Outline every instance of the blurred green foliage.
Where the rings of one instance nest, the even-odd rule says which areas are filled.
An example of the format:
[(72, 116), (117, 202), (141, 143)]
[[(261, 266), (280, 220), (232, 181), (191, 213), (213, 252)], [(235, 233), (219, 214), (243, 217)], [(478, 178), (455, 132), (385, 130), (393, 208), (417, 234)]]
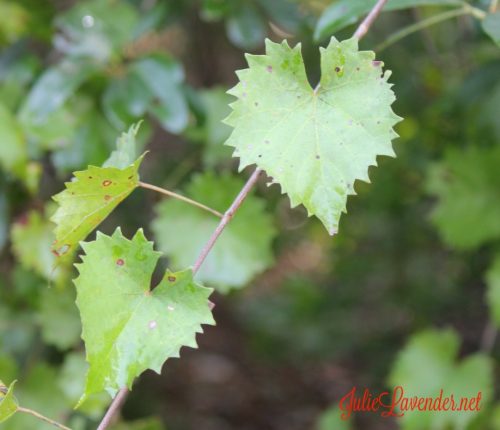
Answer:
[[(183, 353), (183, 360), (166, 363), (165, 378), (145, 376), (134, 389), (115, 429), (273, 429), (301, 430), (317, 424), (321, 430), (348, 428), (440, 428), (490, 430), (500, 429), (497, 377), (499, 352), (490, 330), (499, 326), (500, 174), (500, 62), (498, 13), (488, 12), (492, 1), (478, 0), (466, 4), (477, 9), (413, 34), (377, 54), (393, 72), (396, 112), (406, 120), (397, 126), (396, 159), (379, 159), (379, 167), (370, 172), (371, 184), (357, 184), (337, 236), (332, 239), (299, 208), (292, 210), (277, 188), (260, 186), (235, 219), (230, 233), (215, 249), (214, 262), (202, 276), (222, 292), (238, 286), (238, 291), (214, 297), (217, 326), (200, 337), (200, 351)], [(342, 40), (351, 36), (355, 24), (372, 7), (373, 1), (281, 0), (0, 0), (0, 357), (0, 377), (7, 386), (17, 379), (15, 395), (19, 403), (79, 430), (95, 428), (110, 399), (106, 394), (93, 397), (77, 410), (73, 408), (83, 392), (86, 369), (72, 278), (76, 277), (72, 266), (54, 266), (50, 196), (64, 189), (71, 172), (104, 164), (115, 148), (116, 138), (141, 118), (136, 156), (147, 150), (140, 177), (152, 183), (179, 190), (223, 211), (242, 185), (230, 149), (222, 145), (231, 129), (220, 122), (228, 113), (233, 98), (224, 92), (236, 83), (234, 71), (245, 67), (244, 51), (262, 53), (265, 37), (302, 43), (309, 81), (315, 86), (319, 76), (318, 45), (333, 35)], [(100, 227), (108, 234), (119, 224), (128, 238), (141, 226), (150, 226), (158, 248), (166, 251), (171, 267), (188, 265), (215, 222), (197, 209), (137, 190)], [(375, 414), (360, 414), (339, 425), (338, 401), (354, 386), (380, 391), (396, 384), (418, 396), (442, 388), (456, 394), (483, 391), (483, 410), (477, 415), (414, 413), (400, 420), (385, 419)], [(391, 1), (360, 46), (370, 50), (398, 31), (424, 19), (465, 7), (461, 1)], [(52, 428), (27, 415), (17, 414), (1, 425), (7, 430)], [(8, 405), (3, 392), (0, 396), (0, 421)], [(167, 263), (163, 260), (153, 276), (154, 286)], [(110, 164), (120, 163), (126, 155), (115, 153)]]

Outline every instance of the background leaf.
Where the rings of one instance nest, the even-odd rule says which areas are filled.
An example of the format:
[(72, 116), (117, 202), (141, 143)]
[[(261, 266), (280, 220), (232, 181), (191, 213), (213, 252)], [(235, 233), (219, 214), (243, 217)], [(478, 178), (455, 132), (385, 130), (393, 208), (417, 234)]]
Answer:
[(483, 29), (500, 48), (500, 10), (499, 12), (487, 14), (485, 18), (481, 23)]
[[(228, 225), (197, 274), (195, 278), (214, 286), (218, 291), (226, 292), (232, 287), (243, 287), (256, 275), (272, 265), (273, 260), (271, 244), (276, 234), (272, 219), (264, 210), (264, 201), (250, 194), (238, 211), (238, 215)], [(160, 250), (170, 257), (172, 266), (176, 269), (191, 266), (219, 222), (217, 218), (210, 214), (176, 200), (170, 199), (158, 204), (156, 208), (157, 218), (153, 221), (152, 226)], [(219, 176), (208, 172), (202, 175), (196, 175), (186, 189), (186, 195), (215, 209), (224, 212), (230, 205), (244, 184), (242, 180), (227, 173)]]

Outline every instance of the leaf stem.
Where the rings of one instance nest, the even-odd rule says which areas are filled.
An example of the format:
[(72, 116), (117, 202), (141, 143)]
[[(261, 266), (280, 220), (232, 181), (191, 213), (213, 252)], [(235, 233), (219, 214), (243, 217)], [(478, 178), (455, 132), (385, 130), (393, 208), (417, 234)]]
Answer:
[(20, 412), (32, 415), (38, 419), (43, 421), (60, 429), (67, 430), (72, 430), (68, 427), (64, 426), (64, 425), (44, 416), (33, 410), (19, 406), (18, 405), (17, 411)]
[(376, 4), (358, 27), (353, 35), (359, 39), (361, 39), (367, 33), (371, 26), (378, 16), (387, 2), (387, 0), (378, 0)]
[(443, 12), (422, 20), (406, 27), (392, 34), (383, 42), (377, 46), (376, 46), (374, 50), (379, 53), (391, 45), (412, 34), (428, 27), (449, 19), (465, 15), (471, 15), (479, 19), (484, 18), (484, 12), (476, 8), (474, 8), (469, 5), (464, 5), (463, 7)]
[(128, 395), (128, 389), (124, 386), (118, 393), (112, 402), (106, 413), (98, 427), (97, 430), (105, 430), (110, 424), (112, 419), (121, 407), (126, 399)]
[(139, 186), (143, 188), (152, 190), (160, 193), (177, 199), (185, 202), (202, 209), (207, 211), (215, 215), (220, 218), (222, 218), (223, 214), (203, 204), (191, 199), (171, 191), (157, 186), (139, 181)]
[(229, 208), (224, 214), (220, 222), (198, 257), (193, 266), (193, 273), (196, 273), (200, 268), (220, 235), (232, 218), (245, 199), (260, 176), (263, 171), (257, 167), (243, 187)]

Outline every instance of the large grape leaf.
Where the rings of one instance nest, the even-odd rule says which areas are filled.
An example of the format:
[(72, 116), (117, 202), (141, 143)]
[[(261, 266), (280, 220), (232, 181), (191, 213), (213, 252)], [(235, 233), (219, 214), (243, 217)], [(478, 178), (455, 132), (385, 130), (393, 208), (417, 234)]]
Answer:
[(239, 99), (232, 104), (233, 111), (225, 121), (235, 128), (226, 144), (236, 148), (234, 155), (240, 157), (240, 170), (251, 164), (256, 164), (272, 177), (290, 197), (292, 207), (303, 204), (311, 215), (316, 215), (331, 234), (337, 233), (340, 214), (346, 210), (347, 195), (354, 194), (354, 183), (357, 178), (368, 182), (368, 167), (376, 164), (377, 155), (395, 156), (390, 140), (397, 135), (392, 128), (399, 119), (392, 111), (391, 104), (395, 98), (388, 80), (391, 72), (382, 73), (382, 63), (374, 60), (374, 52), (358, 50), (358, 43), (355, 38), (340, 42), (332, 38), (327, 48), (321, 48), (321, 86), (313, 90), (308, 82), (299, 44), (291, 49), (285, 40), (281, 45), (266, 40), (266, 55), (247, 55), (249, 68), (237, 72), (240, 82), (229, 92)]
[[(437, 397), (443, 389), (443, 397), (453, 395), (458, 404), (461, 397), (476, 397), (481, 391), (480, 407), (482, 411), (492, 398), (493, 364), (491, 358), (481, 353), (470, 355), (456, 363), (459, 347), (459, 338), (453, 330), (428, 330), (412, 336), (397, 358), (389, 377), (390, 387), (403, 386), (405, 397)], [(441, 429), (452, 428), (465, 429), (470, 422), (476, 418), (478, 414), (471, 411), (450, 411), (437, 414), (435, 412), (414, 410), (406, 412), (401, 419), (401, 426), (402, 430)]]
[(139, 179), (138, 170), (143, 158), (142, 156), (131, 165), (123, 169), (112, 167), (103, 167), (89, 166), (87, 170), (75, 172), (73, 181), (65, 183), (66, 189), (52, 198), (60, 205), (51, 219), (57, 226), (55, 230), (56, 239), (52, 247), (53, 251), (59, 256), (75, 251), (77, 244), (82, 240), (114, 210), (118, 204), (126, 198), (138, 185)]
[[(209, 283), (222, 292), (226, 292), (232, 287), (241, 287), (250, 281), (253, 276), (269, 267), (273, 261), (271, 243), (275, 235), (271, 216), (265, 213), (263, 201), (257, 197), (250, 195), (239, 209), (238, 214), (226, 228), (196, 276), (198, 280)], [(157, 239), (159, 249), (171, 258), (171, 263), (175, 269), (191, 266), (220, 221), (214, 216), (191, 206), (187, 206), (178, 200), (170, 199), (159, 203), (156, 208), (157, 216), (151, 225)], [(218, 176), (210, 172), (195, 176), (185, 193), (190, 197), (222, 212), (228, 208), (244, 184), (242, 180), (228, 174)]]
[(455, 149), (448, 152), (445, 157), (444, 161), (434, 166), (430, 171), (427, 187), (430, 193), (438, 197), (438, 202), (432, 214), (432, 221), (436, 226), (444, 242), (459, 249), (470, 249), (481, 245), (489, 241), (500, 238), (500, 200), (498, 194), (500, 187), (500, 176), (497, 169), (500, 164), (500, 145), (489, 149), (481, 149), (474, 147), (464, 150)]
[(178, 357), (181, 346), (197, 347), (195, 335), (202, 332), (201, 324), (214, 324), (208, 301), (211, 290), (194, 283), (191, 270), (174, 273), (167, 271), (158, 286), (150, 290), (151, 277), (160, 254), (154, 251), (152, 243), (148, 242), (140, 229), (130, 241), (117, 229), (111, 237), (98, 232), (96, 241), (81, 243), (86, 255), (82, 256), (83, 263), (76, 265), (80, 274), (75, 283), (77, 290), (77, 304), (81, 315), (87, 360), (90, 366), (87, 376), (85, 391), (80, 403), (90, 394), (105, 390), (112, 396), (123, 387), (131, 387), (134, 378), (149, 368), (159, 373), (165, 360), (171, 357)]

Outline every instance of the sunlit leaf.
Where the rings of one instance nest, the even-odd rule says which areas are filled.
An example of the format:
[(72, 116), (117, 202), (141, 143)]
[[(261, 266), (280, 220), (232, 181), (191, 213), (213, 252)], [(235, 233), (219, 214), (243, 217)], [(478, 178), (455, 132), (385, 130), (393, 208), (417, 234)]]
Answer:
[(141, 157), (125, 169), (120, 169), (113, 167), (101, 167), (91, 166), (86, 170), (74, 173), (74, 180), (66, 183), (66, 189), (52, 198), (60, 205), (51, 219), (57, 226), (55, 230), (56, 240), (52, 247), (58, 256), (73, 252), (78, 244), (82, 240), (100, 224), (116, 207), (122, 201), (138, 186), (139, 179), (138, 170), (143, 157)]
[(152, 243), (148, 242), (140, 229), (130, 241), (117, 229), (111, 237), (98, 233), (96, 241), (81, 244), (86, 254), (82, 257), (83, 263), (76, 265), (80, 274), (75, 283), (77, 290), (77, 304), (81, 315), (87, 360), (90, 366), (81, 403), (90, 394), (105, 390), (112, 396), (123, 387), (132, 387), (133, 379), (149, 368), (159, 373), (164, 362), (171, 357), (178, 357), (182, 346), (196, 347), (196, 333), (202, 333), (201, 324), (214, 324), (208, 301), (211, 290), (194, 283), (191, 270), (174, 273), (167, 271), (159, 284), (151, 291), (151, 277), (160, 254), (154, 251)]
[(311, 215), (316, 215), (331, 234), (337, 233), (340, 214), (345, 211), (348, 195), (354, 194), (354, 181), (359, 180), (368, 181), (368, 167), (376, 164), (377, 155), (394, 156), (391, 140), (397, 136), (392, 127), (400, 119), (392, 112), (391, 105), (395, 98), (388, 80), (390, 72), (382, 72), (382, 62), (375, 61), (374, 52), (358, 50), (357, 39), (340, 42), (333, 38), (327, 48), (321, 50), (321, 65), (322, 75), (319, 88), (313, 90), (308, 82), (299, 44), (292, 50), (285, 41), (279, 45), (267, 40), (266, 55), (246, 55), (250, 68), (237, 72), (240, 83), (229, 92), (239, 99), (232, 104), (233, 112), (225, 121), (235, 128), (226, 144), (236, 148), (234, 155), (240, 158), (240, 170), (254, 163), (281, 185), (282, 192), (288, 194), (292, 207), (303, 204)]

